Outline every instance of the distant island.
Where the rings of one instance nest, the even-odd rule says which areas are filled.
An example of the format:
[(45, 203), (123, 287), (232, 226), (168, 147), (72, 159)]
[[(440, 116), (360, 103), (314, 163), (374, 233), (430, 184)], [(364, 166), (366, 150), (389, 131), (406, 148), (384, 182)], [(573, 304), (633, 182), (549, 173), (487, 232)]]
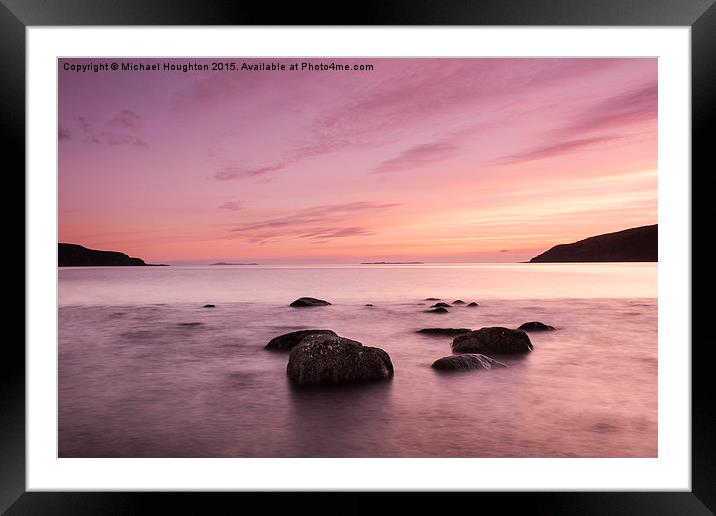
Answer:
[(221, 262), (215, 262), (217, 263), (212, 263), (209, 265), (214, 266), (229, 266), (229, 265), (233, 266), (240, 265), (242, 266), (247, 265), (245, 266), (254, 265), (260, 265), (257, 263), (241, 263)]
[(530, 263), (571, 262), (654, 262), (658, 261), (658, 224), (654, 224), (591, 237), (573, 243), (557, 245), (530, 260)]
[(63, 267), (102, 266), (159, 266), (165, 264), (147, 264), (141, 258), (131, 257), (121, 252), (111, 251), (95, 250), (87, 248), (77, 244), (58, 243), (58, 266)]
[(423, 264), (423, 262), (419, 262), (415, 261), (411, 262), (389, 262), (383, 261), (381, 262), (361, 262), (361, 264), (377, 265), (392, 264)]

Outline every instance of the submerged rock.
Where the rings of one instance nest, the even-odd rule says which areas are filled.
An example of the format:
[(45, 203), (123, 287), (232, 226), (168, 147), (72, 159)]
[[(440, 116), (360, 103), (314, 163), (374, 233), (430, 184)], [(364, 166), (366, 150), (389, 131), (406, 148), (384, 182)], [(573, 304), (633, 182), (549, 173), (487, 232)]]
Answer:
[(440, 298), (428, 297), (430, 298), (426, 298), (425, 301), (440, 301)]
[(518, 330), (529, 331), (551, 331), (556, 329), (552, 326), (548, 325), (538, 321), (530, 321), (532, 322), (527, 322), (519, 326)]
[(290, 304), (291, 307), (311, 307), (324, 306), (331, 305), (331, 303), (324, 300), (319, 299), (310, 297), (301, 297)]
[(179, 326), (190, 327), (195, 327), (203, 325), (203, 323), (201, 322), (181, 322), (183, 323), (178, 323)]
[(331, 330), (313, 329), (309, 329), (305, 330), (299, 330), (275, 337), (266, 344), (265, 349), (279, 350), (283, 350), (287, 351), (290, 350), (301, 342), (307, 335), (326, 335), (337, 336), (337, 334)]
[(443, 307), (446, 308), (450, 307), (450, 305), (446, 303), (442, 302), (440, 302), (433, 305), (431, 305), (431, 308)]
[(374, 305), (369, 303), (367, 304), (366, 304), (363, 306), (369, 307), (373, 307)]
[(419, 333), (428, 335), (445, 336), (454, 336), (469, 332), (472, 330), (467, 328), (426, 328), (416, 331)]
[(424, 312), (429, 313), (448, 313), (448, 310), (444, 307), (438, 307), (431, 310), (427, 310)]
[(465, 304), (465, 302), (459, 299), (452, 302), (453, 305), (460, 305)]
[(468, 307), (475, 307), (479, 306), (478, 303), (474, 302), (470, 302), (467, 306)]
[(213, 304), (207, 304), (202, 307), (204, 308), (215, 308), (215, 305)]
[(495, 354), (512, 354), (527, 353), (533, 350), (533, 346), (527, 334), (523, 331), (510, 329), (502, 327), (487, 327), (457, 336), (453, 339), (452, 346), (453, 353), (472, 353)]
[(438, 359), (432, 364), (432, 368), (440, 370), (457, 370), (490, 369), (493, 367), (507, 367), (506, 365), (482, 354), (461, 354), (459, 355), (449, 356)]
[(354, 383), (387, 379), (393, 376), (394, 370), (389, 356), (383, 349), (363, 346), (360, 342), (334, 335), (316, 334), (306, 336), (299, 345), (291, 350), (287, 367), (287, 375), (292, 383), (303, 386)]

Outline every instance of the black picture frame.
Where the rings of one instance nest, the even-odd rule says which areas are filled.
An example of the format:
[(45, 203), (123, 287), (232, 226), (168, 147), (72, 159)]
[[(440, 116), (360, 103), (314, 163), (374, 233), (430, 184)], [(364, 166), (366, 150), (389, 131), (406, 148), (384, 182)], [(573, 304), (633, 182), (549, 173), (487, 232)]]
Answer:
[[(716, 106), (716, 8), (713, 0), (528, 0), (454, 1), (415, 0), (407, 2), (371, 0), (355, 4), (294, 3), (279, 7), (267, 2), (223, 1), (201, 3), (184, 0), (0, 0), (0, 97), (5, 163), (14, 162), (14, 170), (25, 170), (25, 30), (27, 26), (96, 25), (457, 25), (691, 26), (692, 90), (692, 167), (704, 174), (714, 168), (713, 147), (707, 130)], [(3, 351), (0, 408), (0, 510), (12, 514), (121, 514), (151, 511), (151, 505), (158, 502), (164, 511), (209, 513), (214, 503), (226, 504), (231, 512), (260, 504), (263, 513), (291, 506), (292, 512), (305, 508), (314, 512), (318, 506), (341, 513), (368, 512), (383, 504), (378, 493), (350, 493), (335, 505), (319, 493), (294, 493), (284, 500), (272, 494), (234, 493), (127, 493), (25, 492), (25, 351), (18, 339), (6, 339)], [(495, 506), (502, 512), (528, 512), (532, 514), (706, 515), (716, 513), (716, 406), (712, 398), (716, 385), (708, 352), (713, 343), (708, 339), (692, 344), (692, 490), (688, 492), (556, 492), (452, 493), (450, 503), (466, 503), (481, 511)], [(445, 502), (426, 497), (424, 492), (402, 495), (404, 502), (420, 506), (424, 510), (446, 510)], [(692, 206), (692, 220), (699, 220), (699, 214)], [(688, 346), (687, 341), (668, 345)], [(236, 505), (238, 495), (244, 498)]]

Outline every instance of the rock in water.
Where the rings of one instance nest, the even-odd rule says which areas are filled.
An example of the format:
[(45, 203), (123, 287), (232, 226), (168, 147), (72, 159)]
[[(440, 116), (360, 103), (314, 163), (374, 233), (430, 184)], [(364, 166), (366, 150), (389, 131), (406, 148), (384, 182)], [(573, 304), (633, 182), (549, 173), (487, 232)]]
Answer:
[(320, 385), (327, 385), (362, 382), (387, 379), (393, 376), (393, 366), (389, 356), (385, 351), (379, 348), (367, 347), (356, 341), (338, 336), (314, 334), (306, 336), (299, 345), (293, 348), (290, 353), (287, 368), (287, 374), (291, 382), (299, 386)]
[(506, 365), (482, 354), (461, 354), (459, 355), (449, 356), (438, 359), (432, 364), (432, 368), (440, 370), (461, 370), (484, 369), (490, 369), (494, 366), (507, 367)]
[(475, 307), (479, 306), (478, 303), (474, 302), (472, 302), (467, 305), (469, 307)]
[(492, 355), (493, 354), (512, 354), (527, 353), (533, 350), (533, 346), (527, 334), (523, 331), (510, 329), (502, 327), (487, 327), (457, 336), (453, 339), (452, 346), (453, 353), (479, 353)]
[(466, 303), (462, 300), (459, 299), (452, 302), (453, 305), (461, 305)]
[(442, 302), (440, 302), (430, 306), (432, 307), (430, 308), (435, 308), (442, 307), (446, 308), (450, 307), (450, 305), (446, 303)]
[(213, 304), (207, 304), (202, 307), (204, 308), (215, 308), (215, 305)]
[(430, 298), (425, 298), (425, 301), (440, 301), (440, 298), (428, 297)]
[(337, 336), (337, 334), (331, 330), (311, 329), (306, 330), (299, 330), (278, 336), (270, 340), (265, 347), (265, 349), (280, 350), (288, 351), (300, 343), (306, 336), (315, 334), (320, 335), (326, 335)]
[(290, 304), (291, 307), (311, 307), (324, 306), (331, 305), (331, 303), (320, 299), (308, 297), (301, 297)]
[(419, 333), (428, 335), (445, 336), (454, 336), (469, 332), (472, 330), (467, 328), (426, 328), (416, 331)]
[(518, 330), (529, 331), (551, 331), (556, 329), (553, 326), (547, 325), (541, 322), (535, 321), (530, 321), (532, 322), (527, 322), (519, 326)]
[(444, 307), (438, 307), (431, 310), (427, 310), (424, 312), (429, 313), (448, 313), (448, 310)]

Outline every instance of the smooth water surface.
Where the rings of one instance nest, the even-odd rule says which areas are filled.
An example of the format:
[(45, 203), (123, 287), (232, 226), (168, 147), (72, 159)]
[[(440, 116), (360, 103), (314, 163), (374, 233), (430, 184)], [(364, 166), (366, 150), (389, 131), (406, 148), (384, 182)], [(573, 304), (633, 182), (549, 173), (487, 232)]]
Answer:
[[(657, 264), (466, 264), (462, 265), (257, 266), (68, 268), (59, 270), (59, 453), (61, 457), (652, 457), (657, 455)], [(273, 336), (302, 328), (324, 328), (389, 352), (396, 371), (391, 381), (345, 387), (293, 389), (285, 375), (288, 354), (262, 349)], [(450, 354), (451, 337), (428, 337), (414, 333), (424, 327), (516, 326), (536, 319), (559, 328), (555, 332), (529, 334), (536, 350), (524, 357), (496, 357), (510, 368), (454, 373), (436, 372), (429, 367), (434, 360)], [(448, 314), (428, 314), (426, 297), (480, 302), (479, 308), (453, 307)], [(301, 295), (318, 297), (335, 303), (328, 307), (296, 309), (287, 305)]]

